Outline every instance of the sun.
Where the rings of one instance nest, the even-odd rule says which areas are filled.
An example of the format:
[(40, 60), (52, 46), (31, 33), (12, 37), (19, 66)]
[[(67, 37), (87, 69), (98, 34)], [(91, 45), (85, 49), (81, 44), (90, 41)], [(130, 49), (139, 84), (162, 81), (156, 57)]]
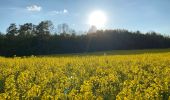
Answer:
[(97, 10), (98, 11), (93, 11), (89, 16), (88, 24), (91, 26), (96, 26), (97, 28), (101, 28), (105, 26), (107, 19), (105, 13), (103, 11)]

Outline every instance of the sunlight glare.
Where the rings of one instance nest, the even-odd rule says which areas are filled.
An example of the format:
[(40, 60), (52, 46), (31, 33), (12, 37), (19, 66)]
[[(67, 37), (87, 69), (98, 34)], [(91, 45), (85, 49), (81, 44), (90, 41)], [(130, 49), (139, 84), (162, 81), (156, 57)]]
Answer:
[(105, 13), (102, 11), (98, 11), (100, 10), (92, 12), (89, 16), (89, 21), (88, 22), (90, 26), (94, 25), (95, 26), (98, 28), (100, 28), (104, 27), (104, 26), (106, 23), (107, 19)]

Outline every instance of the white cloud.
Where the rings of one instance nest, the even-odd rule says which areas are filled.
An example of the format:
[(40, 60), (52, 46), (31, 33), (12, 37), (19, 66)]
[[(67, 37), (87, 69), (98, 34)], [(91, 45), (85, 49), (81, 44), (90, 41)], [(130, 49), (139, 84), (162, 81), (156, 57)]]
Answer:
[(66, 9), (61, 10), (55, 11), (57, 10), (53, 11), (52, 12), (51, 10), (50, 15), (56, 15), (63, 14), (67, 14), (68, 12), (68, 10)]
[(63, 13), (68, 13), (68, 11), (69, 10), (65, 9), (64, 8)]
[(42, 9), (42, 7), (37, 5), (30, 5), (32, 6), (28, 6), (26, 7), (28, 11), (37, 12), (41, 11)]
[(50, 14), (53, 15), (60, 14), (62, 12), (56, 11), (51, 11)]
[(72, 24), (72, 26), (75, 26), (75, 24)]

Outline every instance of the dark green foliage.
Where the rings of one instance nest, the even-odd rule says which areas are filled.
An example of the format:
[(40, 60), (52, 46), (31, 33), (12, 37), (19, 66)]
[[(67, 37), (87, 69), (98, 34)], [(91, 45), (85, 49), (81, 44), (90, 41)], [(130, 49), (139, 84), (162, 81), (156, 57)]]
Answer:
[(5, 87), (5, 83), (4, 80), (0, 79), (0, 93), (4, 93), (5, 92), (4, 87)]
[(52, 34), (53, 26), (52, 22), (50, 21), (43, 21), (38, 24), (39, 25), (34, 25), (31, 23), (26, 23), (22, 25), (20, 25), (18, 29), (16, 25), (17, 24), (11, 24), (7, 30), (7, 31), (6, 35), (0, 34), (0, 55), (3, 56), (11, 56), (15, 55), (19, 56), (36, 55), (56, 54), (61, 53), (74, 53), (89, 52), (94, 51), (113, 50), (142, 49), (163, 48), (170, 48), (170, 38), (166, 36), (164, 36), (154, 32), (151, 32), (144, 34), (139, 31), (134, 32), (130, 32), (126, 30), (116, 29), (118, 30), (98, 30), (97, 32), (84, 34), (80, 35), (76, 35), (76, 32), (73, 30), (69, 30), (69, 28), (67, 24), (62, 24), (57, 27), (60, 29), (60, 34)]

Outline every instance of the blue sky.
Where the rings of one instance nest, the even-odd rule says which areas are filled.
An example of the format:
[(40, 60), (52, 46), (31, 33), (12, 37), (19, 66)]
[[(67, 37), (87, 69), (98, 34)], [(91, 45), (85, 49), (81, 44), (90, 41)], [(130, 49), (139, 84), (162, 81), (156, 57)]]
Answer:
[(85, 31), (88, 30), (90, 26), (87, 23), (89, 14), (94, 11), (96, 10), (100, 10), (104, 12), (106, 14), (107, 18), (107, 22), (105, 26), (106, 29), (127, 29), (131, 31), (134, 31), (139, 30), (143, 32), (154, 31), (159, 32), (163, 34), (170, 34), (170, 0), (0, 0), (0, 30), (1, 32), (5, 32), (10, 23), (16, 23), (17, 25), (29, 22), (36, 24), (43, 20), (51, 20), (54, 24), (56, 28), (58, 24), (64, 23), (68, 23), (70, 27), (78, 31), (83, 30), (81, 31)]

